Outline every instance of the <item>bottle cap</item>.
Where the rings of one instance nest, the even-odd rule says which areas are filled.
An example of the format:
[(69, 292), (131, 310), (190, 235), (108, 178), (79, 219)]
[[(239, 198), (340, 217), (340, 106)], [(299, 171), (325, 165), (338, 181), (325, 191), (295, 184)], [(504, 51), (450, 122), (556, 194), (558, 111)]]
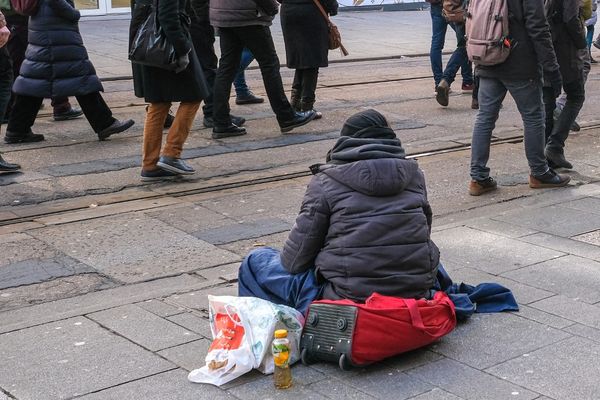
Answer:
[(277, 338), (286, 338), (288, 334), (287, 330), (283, 329), (279, 329), (281, 330), (276, 330), (274, 333), (274, 337)]

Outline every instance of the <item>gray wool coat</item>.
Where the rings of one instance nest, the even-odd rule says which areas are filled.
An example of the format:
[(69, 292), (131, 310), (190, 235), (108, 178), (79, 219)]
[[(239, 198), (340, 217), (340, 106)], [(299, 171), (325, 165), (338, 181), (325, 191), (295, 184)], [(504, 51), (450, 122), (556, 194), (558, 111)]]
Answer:
[(427, 197), (424, 177), (416, 161), (396, 158), (365, 159), (341, 165), (323, 165), (309, 183), (299, 215), (282, 251), (281, 261), (285, 269), (291, 273), (299, 273), (314, 267), (318, 277), (326, 281), (322, 297), (326, 299), (348, 298), (357, 301), (363, 301), (374, 292), (386, 295), (409, 298), (425, 297), (433, 286), (439, 262), (439, 250), (430, 238), (432, 213)]

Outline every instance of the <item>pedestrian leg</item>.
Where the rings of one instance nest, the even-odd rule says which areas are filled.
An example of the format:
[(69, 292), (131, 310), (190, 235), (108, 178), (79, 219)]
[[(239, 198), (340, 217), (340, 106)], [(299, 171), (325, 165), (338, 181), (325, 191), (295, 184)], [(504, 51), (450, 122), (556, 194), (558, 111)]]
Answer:
[(112, 112), (99, 92), (90, 93), (90, 94), (75, 96), (82, 109), (87, 119), (95, 133), (99, 133), (113, 124), (117, 120), (112, 116)]
[(239, 66), (243, 47), (242, 39), (238, 35), (236, 31), (243, 28), (222, 28), (220, 31), (220, 38), (221, 56), (214, 85), (213, 98), (213, 114), (214, 124), (216, 128), (225, 128), (232, 125), (231, 121), (229, 101), (232, 83)]
[(200, 105), (200, 102), (196, 102), (190, 103), (186, 102), (182, 102), (177, 111), (174, 122), (168, 132), (166, 144), (162, 152), (163, 156), (179, 159), (183, 148), (183, 145), (187, 139), (192, 127), (196, 115)]
[(152, 171), (157, 169), (156, 165), (159, 159), (162, 143), (162, 139), (164, 123), (172, 103), (166, 102), (164, 103), (151, 103), (149, 104), (144, 127), (143, 139), (142, 168), (143, 171)]

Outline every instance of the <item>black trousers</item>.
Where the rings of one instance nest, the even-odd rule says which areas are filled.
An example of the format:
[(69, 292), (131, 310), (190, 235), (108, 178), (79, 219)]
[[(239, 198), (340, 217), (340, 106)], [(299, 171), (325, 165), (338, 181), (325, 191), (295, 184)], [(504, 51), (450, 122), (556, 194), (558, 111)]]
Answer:
[(300, 100), (301, 108), (304, 111), (312, 110), (315, 100), (315, 94), (318, 78), (319, 68), (307, 68), (305, 69), (296, 69), (292, 86), (292, 96)]
[(218, 59), (214, 49), (215, 36), (214, 35), (214, 28), (210, 25), (208, 21), (204, 21), (197, 19), (192, 19), (192, 23), (190, 27), (190, 31), (193, 44), (202, 69), (207, 82), (209, 92), (208, 96), (204, 99), (204, 104), (202, 108), (204, 117), (213, 117), (213, 96), (214, 84), (216, 76)]
[(553, 114), (556, 107), (556, 100), (552, 88), (548, 87), (543, 87), (543, 95), (546, 117), (546, 126), (545, 130), (546, 140), (546, 148), (556, 153), (564, 153), (565, 142), (568, 137), (571, 125), (577, 117), (584, 103), (585, 97), (585, 85), (582, 74), (582, 79), (563, 83), (563, 89), (567, 96), (565, 105), (558, 119), (555, 124)]
[[(20, 95), (16, 95), (14, 106), (11, 112), (7, 130), (13, 134), (26, 134), (30, 130), (34, 123), (44, 98)], [(115, 120), (112, 116), (112, 112), (98, 91), (90, 94), (75, 96), (79, 103), (86, 118), (95, 132), (98, 133), (111, 125)]]
[(7, 108), (11, 98), (11, 90), (13, 79), (12, 64), (6, 47), (0, 49), (0, 124), (2, 120), (3, 121)]
[(294, 118), (295, 114), (285, 94), (280, 74), (280, 63), (274, 45), (269, 26), (251, 26), (228, 28), (219, 28), (221, 55), (214, 86), (214, 121), (216, 126), (229, 126), (231, 122), (229, 100), (232, 84), (239, 67), (243, 48), (247, 47), (254, 55), (259, 65), (267, 95), (272, 109), (280, 123)]

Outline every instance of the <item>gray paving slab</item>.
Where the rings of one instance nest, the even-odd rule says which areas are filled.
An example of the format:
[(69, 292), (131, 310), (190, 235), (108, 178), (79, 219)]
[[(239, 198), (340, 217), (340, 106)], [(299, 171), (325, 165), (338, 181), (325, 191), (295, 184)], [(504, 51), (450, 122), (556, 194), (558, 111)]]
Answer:
[(563, 329), (569, 326), (576, 324), (574, 322), (540, 310), (535, 308), (524, 305), (519, 305), (519, 311), (515, 314), (520, 317), (535, 321), (553, 328), (559, 329)]
[(310, 389), (323, 395), (329, 398), (338, 399), (361, 400), (377, 399), (375, 397), (365, 393), (356, 388), (336, 379), (327, 379), (309, 385)]
[(212, 334), (209, 319), (206, 317), (194, 314), (193, 312), (187, 312), (180, 314), (176, 315), (166, 318), (170, 321), (202, 336), (208, 339), (212, 339)]
[(239, 261), (236, 263), (228, 264), (200, 270), (195, 273), (201, 276), (206, 279), (210, 281), (228, 281), (228, 279), (232, 274), (237, 276), (240, 265)]
[(375, 397), (385, 399), (391, 398), (398, 399), (407, 399), (425, 392), (430, 391), (434, 387), (406, 373), (381, 365), (375, 365), (360, 371), (355, 375), (344, 380), (348, 385), (352, 386), (361, 391)]
[(165, 358), (174, 364), (188, 371), (202, 367), (205, 363), (205, 359), (210, 345), (212, 341), (205, 339), (200, 339), (195, 341), (184, 344), (159, 351), (158, 354)]
[(228, 389), (229, 393), (242, 400), (262, 400), (275, 398), (283, 400), (288, 399), (293, 400), (298, 399), (317, 400), (326, 399), (330, 398), (322, 395), (317, 392), (312, 390), (301, 384), (295, 384), (289, 389), (278, 391), (274, 388), (272, 376), (265, 376), (245, 384)]
[(89, 314), (88, 317), (105, 327), (138, 344), (152, 351), (156, 351), (175, 346), (200, 339), (200, 337), (184, 328), (158, 316), (135, 305), (127, 305), (95, 313)]
[(81, 397), (82, 400), (163, 400), (169, 399), (186, 400), (214, 400), (218, 399), (231, 400), (236, 399), (222, 390), (211, 385), (201, 385), (192, 383), (187, 380), (187, 371), (178, 369), (166, 372), (108, 389), (92, 394)]
[(593, 245), (598, 246), (598, 250), (600, 251), (600, 230), (596, 230), (585, 234), (574, 236), (573, 239), (576, 240), (588, 243)]
[(436, 388), (431, 391), (415, 397), (410, 400), (461, 400), (461, 398), (438, 388)]
[(479, 400), (484, 399), (488, 400), (525, 399), (534, 399), (538, 397), (538, 394), (506, 381), (492, 376), (463, 364), (453, 360), (448, 359), (444, 359), (416, 369), (409, 372), (412, 376), (425, 381), (461, 398), (472, 400)]
[(403, 372), (440, 359), (444, 357), (429, 350), (427, 349), (419, 349), (383, 360), (382, 363), (399, 372)]
[(151, 299), (140, 303), (136, 303), (136, 305), (154, 314), (164, 318), (187, 312), (184, 308), (180, 307), (176, 307), (172, 305), (166, 303), (158, 299)]
[(223, 226), (234, 221), (220, 213), (208, 209), (199, 205), (183, 205), (185, 206), (171, 207), (166, 209), (145, 213), (150, 217), (158, 219), (167, 224), (185, 232), (190, 233), (198, 231), (202, 229), (209, 229)]
[(36, 230), (33, 234), (65, 252), (69, 255), (116, 279), (126, 282), (138, 282), (186, 272), (239, 260), (239, 256), (217, 248), (210, 244), (195, 238), (160, 221), (135, 213), (69, 224), (69, 230), (59, 226)]
[(472, 220), (465, 223), (465, 226), (501, 236), (516, 238), (537, 233), (535, 230), (511, 224), (493, 220), (489, 218), (477, 218), (479, 219)]
[(589, 213), (600, 214), (600, 198), (594, 197), (586, 197), (584, 198), (575, 200), (567, 202), (561, 203), (560, 206), (566, 208), (573, 209)]
[(597, 399), (600, 387), (597, 377), (600, 376), (600, 344), (578, 337), (573, 337), (556, 344), (538, 350), (529, 354), (514, 359), (486, 370), (489, 373), (511, 382), (528, 388), (542, 394), (558, 400), (588, 400)]
[(573, 298), (577, 298), (581, 300), (592, 304), (600, 301), (600, 263), (589, 259), (569, 255), (567, 256), (558, 258), (520, 269), (506, 272), (502, 275), (512, 279), (540, 289), (544, 289)]
[(520, 238), (518, 240), (537, 245), (543, 247), (567, 253), (600, 261), (600, 248), (598, 246), (580, 241), (580, 238), (586, 235), (576, 236), (570, 239), (557, 236), (545, 233), (540, 233)]
[(483, 369), (564, 339), (570, 335), (564, 332), (509, 313), (502, 313), (498, 314), (475, 314), (467, 322), (459, 324), (455, 330), (432, 347), (433, 350), (450, 358), (479, 369)]
[(0, 257), (0, 269), (5, 266), (29, 260), (51, 259), (57, 257), (64, 257), (65, 254), (48, 244), (40, 240), (35, 239), (28, 234), (20, 233), (12, 234), (0, 235), (0, 244), (2, 247), (2, 257)]
[(576, 336), (583, 337), (596, 342), (600, 343), (600, 329), (594, 328), (584, 325), (576, 323), (563, 329), (563, 330)]
[(165, 300), (172, 304), (173, 304), (191, 309), (208, 312), (208, 294), (215, 295), (227, 295), (238, 296), (238, 290), (237, 285), (229, 284), (228, 285), (197, 291), (195, 291), (183, 294), (170, 296)]
[(290, 230), (292, 226), (289, 222), (276, 218), (268, 218), (259, 220), (240, 223), (235, 223), (218, 228), (194, 232), (192, 235), (204, 241), (215, 245), (219, 245), (247, 239), (256, 238), (281, 232), (286, 232)]
[[(530, 209), (523, 209), (510, 212), (493, 218), (493, 219), (510, 223), (543, 232), (563, 237), (569, 237), (589, 232), (600, 228), (600, 214), (592, 214), (588, 212), (556, 206), (549, 206), (551, 207), (538, 208), (534, 210)], [(577, 221), (577, 223), (572, 222)]]
[(107, 331), (94, 322), (84, 317), (78, 317), (9, 333), (0, 335), (0, 357), (3, 361), (0, 365), (0, 387), (8, 388), (13, 395), (20, 400), (64, 399), (96, 391), (175, 368), (172, 364), (124, 339)]
[(497, 275), (510, 270), (519, 268), (564, 255), (563, 253), (531, 245), (512, 239), (465, 227), (458, 227), (432, 234), (433, 239), (440, 249), (442, 263), (448, 260), (456, 264), (485, 271)]
[(0, 290), (8, 288), (39, 283), (52, 280), (56, 278), (96, 272), (94, 269), (68, 256), (59, 256), (48, 259), (29, 259), (0, 267)]
[(600, 307), (598, 306), (588, 304), (582, 301), (578, 301), (568, 297), (560, 295), (558, 295), (530, 304), (531, 307), (559, 316), (565, 319), (573, 321), (595, 328), (600, 329)]
[(285, 242), (289, 235), (289, 231), (286, 231), (274, 234), (251, 239), (238, 241), (219, 246), (219, 247), (235, 253), (243, 257), (244, 257), (251, 251), (259, 247), (268, 246), (280, 250), (282, 249)]
[(528, 304), (555, 295), (555, 293), (529, 286), (511, 279), (507, 279), (506, 277), (493, 275), (487, 273), (473, 268), (462, 268), (449, 273), (454, 282), (458, 283), (463, 282), (471, 285), (475, 285), (488, 282), (501, 284), (511, 290), (516, 299), (519, 304)]

